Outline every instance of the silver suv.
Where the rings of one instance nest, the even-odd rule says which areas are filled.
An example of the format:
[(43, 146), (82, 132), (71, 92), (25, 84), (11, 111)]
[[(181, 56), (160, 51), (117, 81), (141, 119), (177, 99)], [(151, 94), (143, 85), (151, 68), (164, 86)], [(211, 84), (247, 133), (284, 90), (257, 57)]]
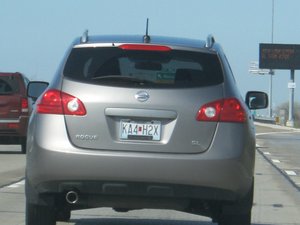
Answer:
[(237, 88), (232, 72), (220, 45), (215, 42), (213, 36), (208, 36), (207, 41), (151, 36), (90, 36), (84, 35), (73, 42), (50, 85), (42, 82), (30, 82), (28, 89), (28, 95), (36, 100), (34, 112), (31, 117), (27, 142), (26, 191), (26, 225), (53, 225), (58, 221), (69, 221), (72, 210), (100, 207), (110, 207), (121, 212), (143, 208), (172, 209), (206, 216), (221, 225), (250, 225), (253, 196), (255, 149), (255, 133), (250, 109), (259, 109), (267, 106), (267, 95), (261, 92), (248, 92), (245, 103)]

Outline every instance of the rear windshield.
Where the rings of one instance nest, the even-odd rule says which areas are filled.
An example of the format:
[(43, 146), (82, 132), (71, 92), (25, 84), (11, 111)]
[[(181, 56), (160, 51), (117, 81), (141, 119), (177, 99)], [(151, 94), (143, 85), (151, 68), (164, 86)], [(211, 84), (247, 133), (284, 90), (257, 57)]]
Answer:
[(115, 47), (103, 47), (101, 48), (74, 48), (71, 53), (67, 61), (63, 72), (66, 77), (86, 82), (98, 83), (104, 85), (134, 87), (144, 86), (151, 87), (179, 88), (190, 87), (198, 87), (216, 85), (223, 82), (223, 77), (222, 70), (218, 56), (214, 54), (186, 51), (173, 50), (168, 52), (148, 51), (125, 50)]
[(8, 95), (12, 94), (20, 92), (19, 91), (19, 84), (18, 79), (14, 76), (8, 75), (10, 76), (0, 76), (0, 95)]

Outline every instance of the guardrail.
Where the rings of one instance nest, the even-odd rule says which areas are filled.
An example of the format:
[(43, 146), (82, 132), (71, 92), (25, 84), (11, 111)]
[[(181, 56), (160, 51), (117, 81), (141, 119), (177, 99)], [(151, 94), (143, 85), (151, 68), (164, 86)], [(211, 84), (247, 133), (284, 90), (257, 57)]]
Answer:
[(276, 117), (272, 118), (266, 117), (257, 116), (253, 116), (255, 122), (267, 124), (278, 125), (282, 127), (291, 128), (299, 129), (300, 128), (299, 121), (297, 124), (297, 121), (294, 127), (293, 127), (286, 125), (286, 121), (285, 118), (281, 117)]
[(263, 123), (272, 124), (277, 124), (279, 123), (278, 118), (273, 118), (263, 117), (259, 117), (255, 116), (254, 119), (254, 121)]

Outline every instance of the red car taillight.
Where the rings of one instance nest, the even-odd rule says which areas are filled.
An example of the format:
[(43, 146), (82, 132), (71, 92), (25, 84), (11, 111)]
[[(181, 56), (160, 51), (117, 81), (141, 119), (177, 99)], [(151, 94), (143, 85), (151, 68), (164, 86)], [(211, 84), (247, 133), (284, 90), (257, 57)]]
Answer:
[(28, 99), (26, 98), (22, 98), (21, 101), (21, 111), (25, 113), (29, 111), (28, 108)]
[(18, 123), (8, 123), (7, 126), (9, 129), (19, 129), (20, 128), (20, 124)]
[(77, 98), (73, 96), (55, 89), (51, 89), (47, 91), (46, 91), (41, 98), (37, 104), (37, 112), (43, 114), (53, 114), (72, 115), (81, 116), (86, 115), (86, 110), (82, 102)]
[(239, 101), (235, 98), (226, 98), (228, 99), (223, 99), (219, 100), (203, 105), (199, 110), (197, 114), (196, 119), (199, 121), (204, 121), (223, 122), (239, 122), (241, 123), (246, 121), (246, 113), (243, 107)]

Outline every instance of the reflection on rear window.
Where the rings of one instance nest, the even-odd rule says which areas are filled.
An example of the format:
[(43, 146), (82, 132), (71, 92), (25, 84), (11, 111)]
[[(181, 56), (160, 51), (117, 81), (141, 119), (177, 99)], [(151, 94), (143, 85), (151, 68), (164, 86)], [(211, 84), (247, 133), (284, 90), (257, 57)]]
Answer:
[(19, 88), (18, 80), (13, 76), (0, 76), (0, 95), (14, 94), (14, 93), (18, 92)]
[(70, 78), (86, 82), (98, 83), (105, 85), (134, 87), (138, 86), (176, 88), (209, 86), (219, 84), (223, 82), (223, 77), (221, 65), (217, 55), (205, 53), (173, 50), (169, 52), (143, 51), (128, 51), (113, 47), (101, 48), (74, 48), (71, 53), (66, 63), (64, 70), (64, 75)]

